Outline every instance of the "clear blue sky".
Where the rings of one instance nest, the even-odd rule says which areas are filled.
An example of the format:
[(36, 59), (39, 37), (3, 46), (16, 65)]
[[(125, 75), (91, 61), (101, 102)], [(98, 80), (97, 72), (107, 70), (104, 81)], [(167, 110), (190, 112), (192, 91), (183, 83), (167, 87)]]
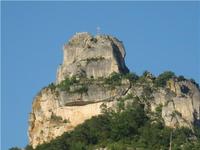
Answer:
[(12, 146), (25, 146), (28, 142), (27, 135), (28, 119), (28, 115), (31, 110), (31, 104), (34, 97), (42, 87), (46, 86), (51, 82), (55, 81), (57, 67), (62, 61), (62, 45), (76, 32), (88, 31), (96, 35), (96, 27), (100, 25), (102, 33), (113, 35), (123, 41), (127, 52), (126, 63), (130, 70), (140, 74), (146, 69), (156, 75), (166, 70), (172, 70), (178, 75), (183, 75), (188, 78), (193, 78), (200, 83), (200, 7), (199, 2), (2, 2), (2, 34), (2, 97), (2, 121), (2, 146), (1, 150), (6, 150)]

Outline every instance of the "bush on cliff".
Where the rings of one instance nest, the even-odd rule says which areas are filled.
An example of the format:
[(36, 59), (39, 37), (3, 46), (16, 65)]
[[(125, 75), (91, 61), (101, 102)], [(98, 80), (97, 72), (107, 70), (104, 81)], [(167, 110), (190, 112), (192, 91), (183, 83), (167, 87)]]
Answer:
[(167, 81), (172, 78), (176, 76), (175, 75), (173, 72), (169, 71), (166, 71), (164, 72), (157, 77), (155, 81), (155, 85), (158, 87), (164, 87), (165, 86)]
[(77, 81), (75, 76), (70, 77), (72, 78), (66, 77), (65, 80), (63, 80), (59, 85), (58, 83), (57, 87), (64, 91), (69, 91), (70, 90), (70, 86), (76, 83), (78, 83), (78, 79)]

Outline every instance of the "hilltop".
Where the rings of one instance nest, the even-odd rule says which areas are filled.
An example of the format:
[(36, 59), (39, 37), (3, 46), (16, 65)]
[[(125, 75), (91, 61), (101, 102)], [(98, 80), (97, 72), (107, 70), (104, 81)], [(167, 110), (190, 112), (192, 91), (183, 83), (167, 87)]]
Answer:
[[(38, 150), (57, 149), (94, 149), (103, 148), (108, 149), (115, 145), (114, 149), (128, 149), (142, 148), (155, 149), (168, 149), (171, 141), (170, 137), (173, 132), (175, 140), (185, 139), (182, 143), (178, 143), (172, 146), (187, 148), (184, 144), (186, 140), (189, 146), (194, 145), (194, 149), (198, 147), (199, 134), (197, 134), (199, 126), (200, 112), (200, 92), (199, 85), (193, 80), (185, 79), (184, 76), (176, 76), (172, 71), (167, 71), (156, 77), (146, 70), (141, 77), (130, 71), (124, 61), (126, 54), (122, 41), (112, 36), (106, 35), (101, 35), (93, 36), (86, 32), (76, 34), (63, 46), (64, 56), (63, 62), (58, 68), (56, 81), (50, 84), (39, 92), (33, 100), (32, 109), (29, 120), (29, 137), (30, 145)], [(158, 142), (156, 146), (155, 140)], [(163, 144), (160, 140), (163, 139)]]

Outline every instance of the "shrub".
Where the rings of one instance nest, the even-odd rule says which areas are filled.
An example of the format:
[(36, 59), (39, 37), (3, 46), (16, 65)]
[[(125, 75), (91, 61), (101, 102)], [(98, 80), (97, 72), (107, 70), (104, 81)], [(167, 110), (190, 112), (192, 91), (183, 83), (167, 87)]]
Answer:
[(145, 85), (143, 88), (142, 94), (141, 97), (143, 101), (148, 102), (148, 101), (153, 99), (154, 98), (152, 94), (153, 94), (153, 90), (149, 85)]
[(200, 89), (199, 85), (194, 79), (190, 79), (191, 82), (199, 89)]
[(134, 97), (132, 93), (128, 93), (125, 97), (124, 99), (126, 100), (127, 99), (133, 99)]
[(127, 79), (132, 82), (134, 82), (138, 80), (139, 78), (139, 76), (137, 74), (133, 73), (128, 73), (124, 75), (123, 74), (123, 78)]
[(73, 142), (70, 147), (70, 149), (75, 150), (88, 150), (86, 148), (86, 144), (81, 142)]
[(159, 116), (160, 118), (158, 119), (161, 119), (162, 114), (162, 110), (163, 106), (164, 105), (160, 104), (156, 107), (155, 112), (158, 118)]
[(66, 78), (65, 80), (61, 82), (58, 86), (62, 91), (67, 90), (65, 91), (69, 91), (71, 83), (72, 82), (68, 79), (70, 78)]
[(21, 148), (15, 147), (11, 148), (8, 150), (21, 150)]
[(119, 141), (120, 142), (114, 142), (110, 144), (107, 146), (109, 149), (110, 150), (126, 150), (127, 148), (126, 144), (125, 146), (124, 144), (125, 143), (123, 143)]
[(134, 107), (128, 107), (123, 111), (121, 111), (117, 113), (112, 114), (111, 125), (111, 131), (110, 135), (112, 140), (117, 141), (124, 138), (136, 135), (137, 133), (138, 128), (144, 124), (147, 118), (144, 111), (144, 106), (140, 104), (136, 103), (135, 102)]
[(75, 93), (81, 93), (79, 94), (87, 93), (88, 89), (89, 88), (85, 85), (82, 85), (82, 86), (74, 91), (72, 92)]
[(25, 147), (25, 150), (33, 150), (32, 146), (28, 145)]
[(75, 76), (70, 77), (72, 78), (66, 77), (68, 78), (64, 78), (66, 79), (64, 80), (59, 84), (56, 86), (59, 88), (63, 91), (69, 91), (70, 90), (70, 86), (74, 84), (79, 82), (78, 79), (77, 81)]
[(177, 129), (173, 131), (172, 136), (173, 141), (172, 144), (172, 149), (179, 149), (182, 144), (182, 147), (185, 143), (189, 143), (189, 140), (190, 138), (193, 134), (191, 130), (189, 128), (181, 127), (182, 128), (177, 128)]
[(106, 59), (104, 57), (100, 56), (101, 57), (97, 57), (87, 58), (86, 61), (88, 65), (90, 62), (91, 62), (103, 60)]
[(104, 83), (112, 86), (117, 86), (121, 85), (122, 74), (114, 72), (108, 77), (106, 78), (105, 79)]
[(24, 148), (13, 147), (8, 150), (33, 150), (32, 146), (28, 145), (23, 149)]
[(64, 118), (63, 123), (69, 123), (71, 122), (67, 119), (65, 119)]
[(145, 84), (149, 82), (148, 79), (153, 79), (154, 81), (154, 79), (153, 75), (149, 72), (148, 71), (144, 71), (144, 73), (139, 77), (138, 82), (143, 84), (144, 82)]
[(140, 134), (140, 138), (138, 143), (140, 143), (140, 145), (143, 145), (143, 149), (144, 148), (152, 150), (163, 149), (167, 150), (169, 146), (169, 142), (170, 132), (171, 130), (168, 128), (164, 128), (164, 126), (162, 124), (154, 123), (147, 122), (143, 127), (139, 129)]
[(146, 70), (144, 71), (142, 76), (145, 77), (146, 77), (150, 74), (152, 74), (148, 71)]
[(165, 71), (165, 72), (161, 74), (157, 77), (155, 81), (155, 85), (158, 87), (162, 87), (166, 86), (166, 82), (170, 79), (176, 76), (175, 75), (173, 72), (169, 71)]
[(180, 75), (180, 77), (179, 75), (177, 79), (179, 80), (177, 81), (185, 81), (186, 80), (184, 76)]
[(51, 120), (55, 121), (56, 122), (61, 122), (63, 120), (61, 116), (57, 116), (54, 114), (51, 115)]
[(56, 88), (56, 85), (54, 83), (50, 83), (52, 84), (49, 84), (47, 88), (50, 88), (53, 92)]

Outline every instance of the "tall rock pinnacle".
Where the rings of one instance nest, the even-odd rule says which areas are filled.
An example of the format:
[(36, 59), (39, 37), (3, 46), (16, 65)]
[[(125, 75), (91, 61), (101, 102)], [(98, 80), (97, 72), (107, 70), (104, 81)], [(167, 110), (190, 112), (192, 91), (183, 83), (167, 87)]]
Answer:
[(64, 58), (63, 63), (59, 68), (57, 74), (57, 79), (56, 83), (60, 83), (63, 80), (68, 76), (74, 76), (72, 75), (81, 76), (85, 76), (89, 78), (93, 78), (104, 77), (109, 76), (112, 72), (121, 73), (126, 73), (129, 71), (124, 62), (125, 52), (122, 42), (115, 38), (111, 36), (105, 35), (98, 35), (94, 37), (88, 33), (86, 32), (80, 32), (82, 33), (78, 33), (71, 38), (67, 44), (65, 44), (63, 48), (64, 52)]
[[(87, 33), (84, 32), (75, 34), (64, 47), (64, 57), (63, 64), (58, 68), (56, 84), (52, 84), (42, 89), (35, 97), (32, 104), (32, 110), (29, 117), (29, 144), (35, 148), (40, 144), (47, 143), (66, 132), (70, 131), (87, 120), (95, 116), (102, 114), (102, 106), (106, 106), (108, 108), (116, 108), (120, 100), (129, 103), (138, 100), (145, 105), (145, 109), (152, 114), (156, 113), (160, 119), (164, 121), (165, 125), (173, 128), (180, 127), (187, 127), (192, 128), (194, 124), (200, 124), (200, 92), (198, 84), (185, 78), (175, 77), (165, 80), (162, 73), (162, 78), (157, 78), (147, 74), (140, 77), (131, 73), (125, 74), (129, 72), (124, 62), (125, 52), (122, 42), (111, 36), (103, 35), (98, 35), (94, 37)], [(157, 83), (162, 83), (162, 85), (156, 84)], [(152, 116), (155, 120), (155, 115)]]

